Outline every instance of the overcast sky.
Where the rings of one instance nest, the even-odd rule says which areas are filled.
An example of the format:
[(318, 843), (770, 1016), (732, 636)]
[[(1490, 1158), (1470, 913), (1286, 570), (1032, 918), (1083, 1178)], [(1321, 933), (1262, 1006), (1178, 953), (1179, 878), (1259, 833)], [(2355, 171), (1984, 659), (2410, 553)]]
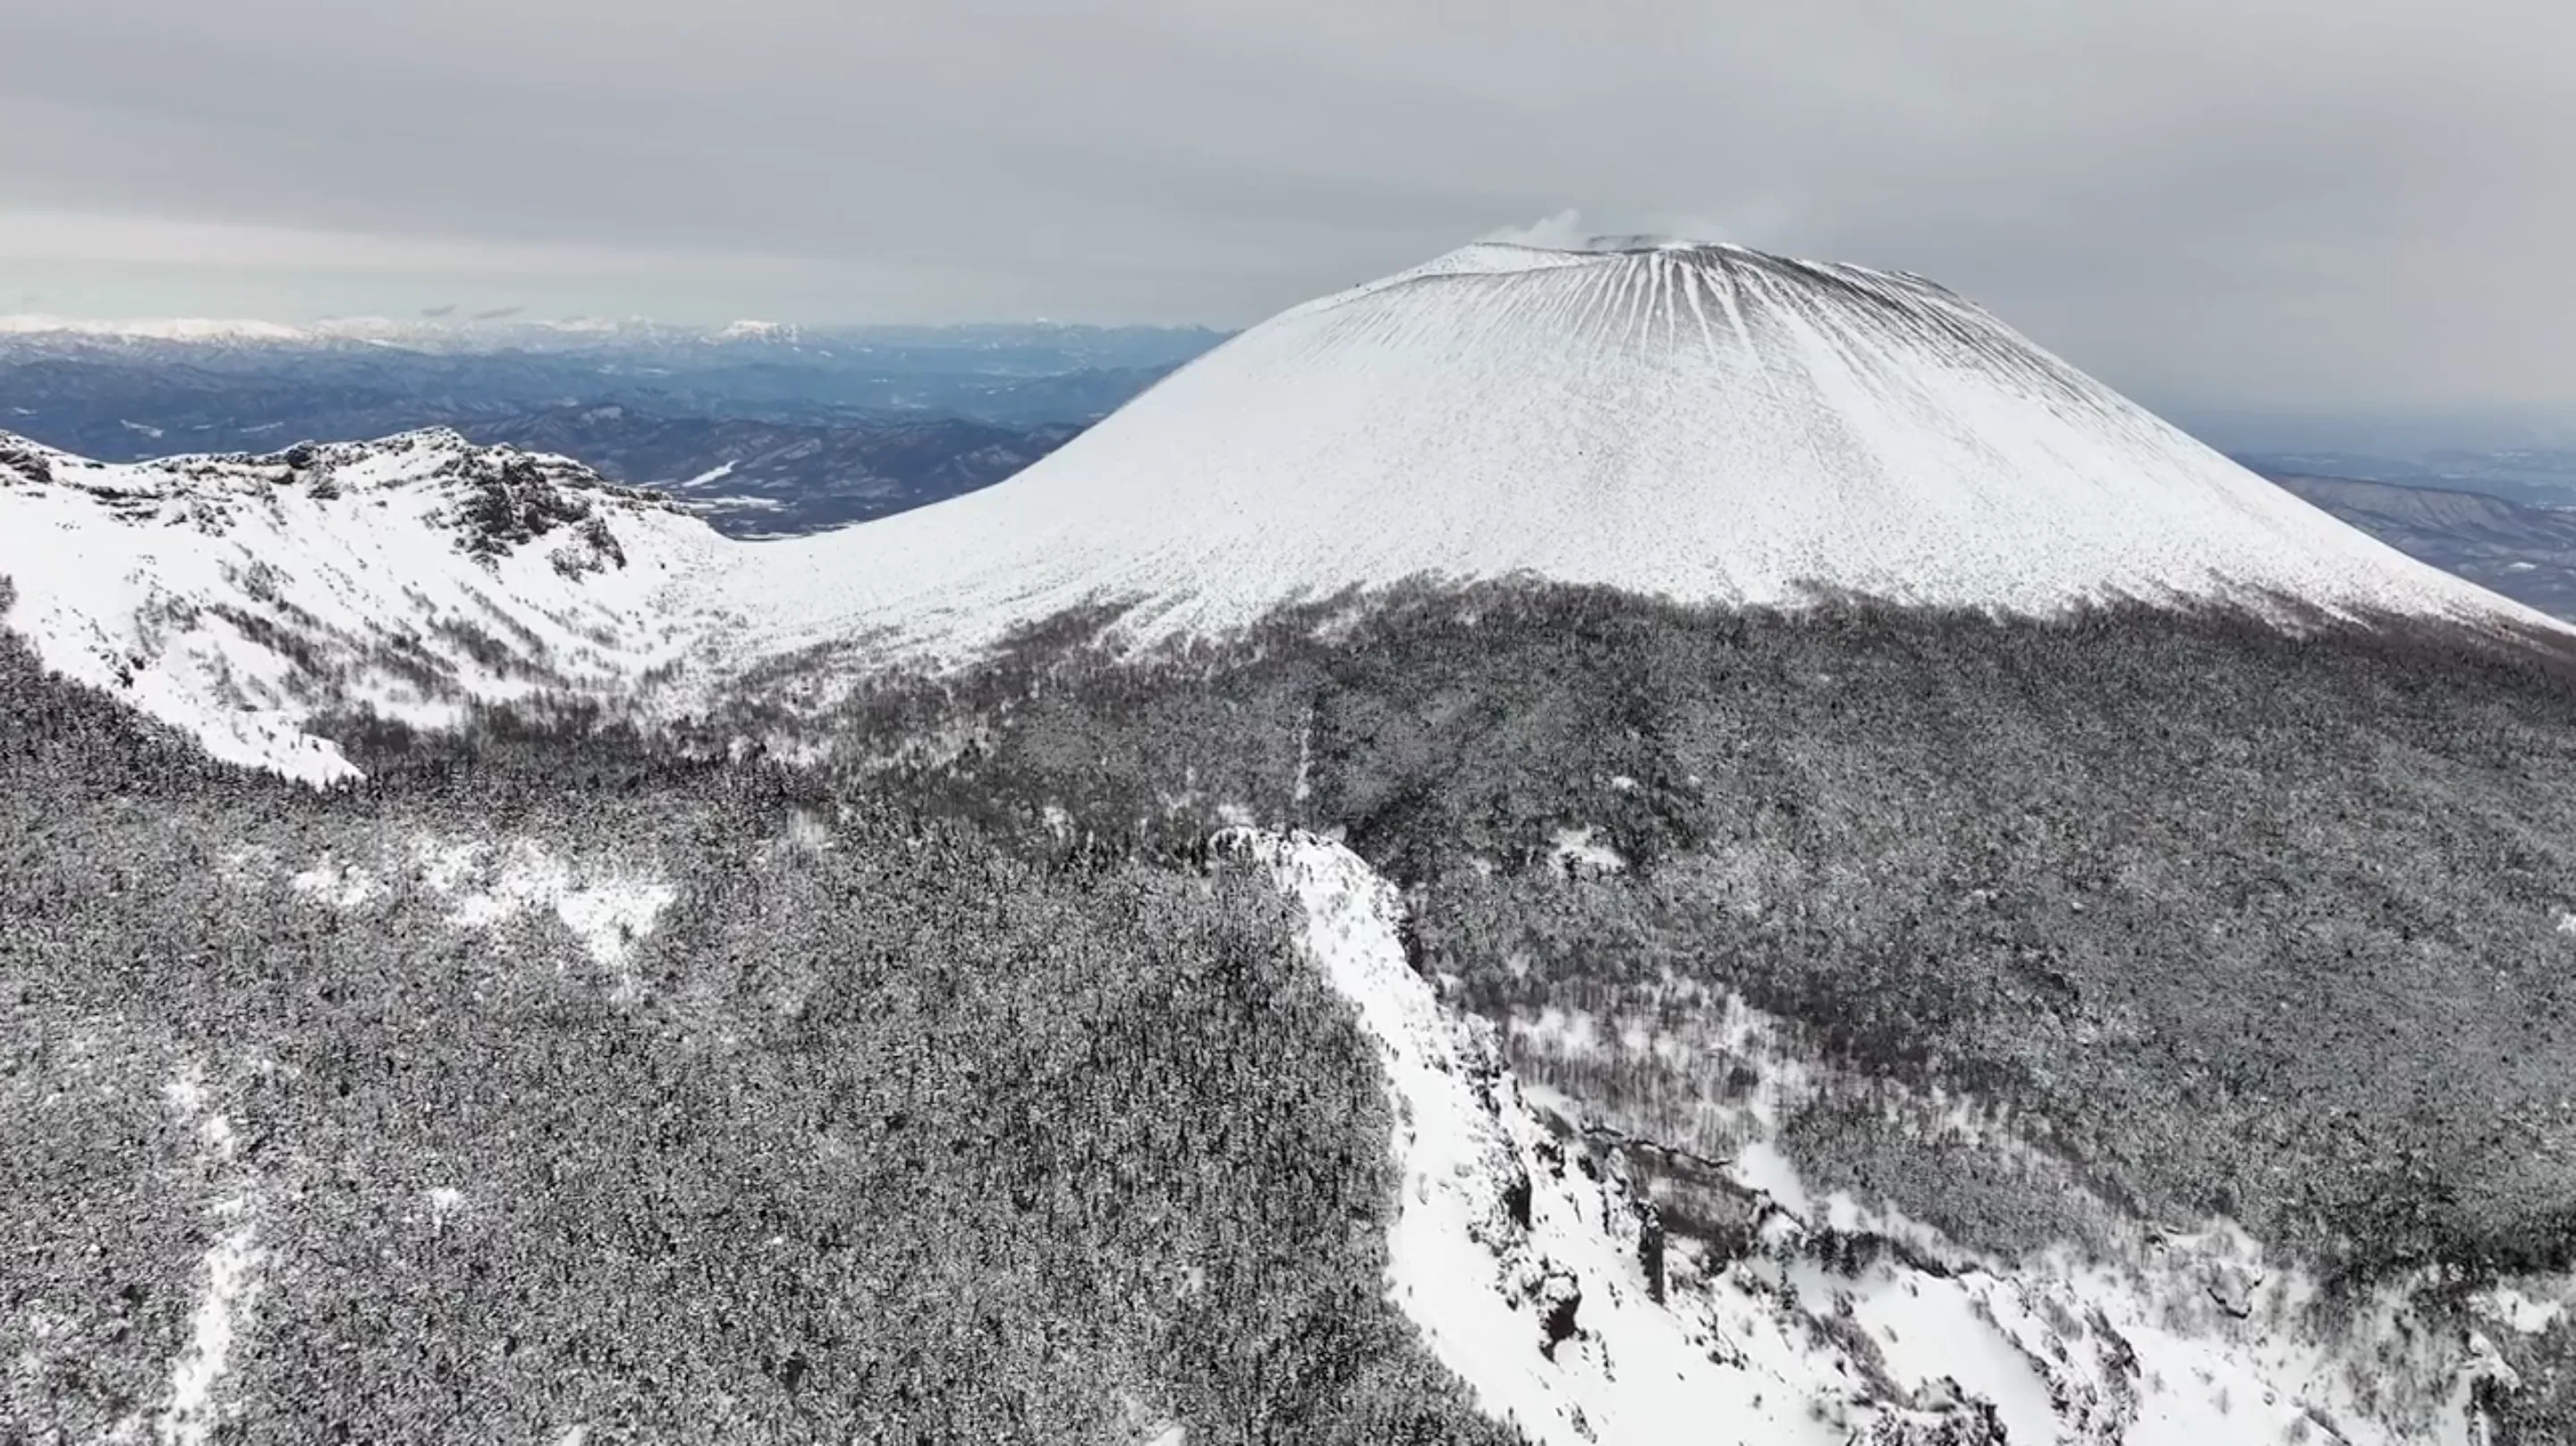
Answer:
[(1681, 233), (1934, 274), (2105, 378), (2161, 402), (2219, 407), (2576, 407), (2576, 8), (2561, 0), (1558, 0), (1199, 0), (6, 0), (0, 45), (0, 309), (78, 316), (404, 314), (438, 306), (709, 320), (1076, 319), (1240, 323), (1505, 227)]

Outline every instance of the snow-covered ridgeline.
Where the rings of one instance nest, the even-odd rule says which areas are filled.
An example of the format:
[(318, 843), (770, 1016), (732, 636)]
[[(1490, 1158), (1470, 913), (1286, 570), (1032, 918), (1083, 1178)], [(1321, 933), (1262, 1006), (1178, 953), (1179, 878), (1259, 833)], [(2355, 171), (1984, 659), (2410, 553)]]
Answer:
[[(1396, 890), (1337, 842), (1236, 829), (1223, 840), (1264, 863), (1306, 910), (1305, 947), (1378, 1039), (1396, 1118), (1402, 1196), (1390, 1236), (1389, 1292), (1490, 1413), (1545, 1443), (1669, 1442), (1681, 1432), (1746, 1443), (2048, 1442), (2191, 1446), (2329, 1439), (2359, 1446), (2482, 1440), (2471, 1383), (2510, 1375), (2482, 1333), (2431, 1332), (2411, 1316), (2411, 1290), (2392, 1286), (2356, 1321), (2330, 1331), (2307, 1312), (2315, 1284), (2265, 1260), (2260, 1244), (2220, 1221), (2196, 1233), (2146, 1232), (2134, 1257), (2111, 1264), (2066, 1253), (2007, 1263), (1957, 1249), (1927, 1227), (1810, 1194), (1769, 1139), (1790, 1068), (1746, 1105), (1745, 1147), (1729, 1160), (1695, 1159), (1574, 1127), (1502, 1066), (1491, 1027), (1448, 1011), (1405, 960)], [(2507, 1291), (2489, 1302), (2495, 1330), (2541, 1330), (2576, 1296), (2576, 1283), (2557, 1282), (2546, 1299)], [(1689, 1184), (1693, 1218), (1667, 1224), (1638, 1168)], [(1766, 1023), (1738, 1006), (1728, 1023), (1744, 1046)]]
[(179, 318), (111, 320), (78, 319), (31, 313), (0, 315), (0, 336), (82, 337), (123, 340), (192, 343), (280, 343), (310, 340), (314, 334), (306, 329), (269, 321), (245, 319)]
[(200, 738), (212, 755), (323, 783), (355, 772), (337, 750), (302, 727), (317, 711), (354, 705), (432, 727), (453, 721), (466, 701), (508, 701), (546, 690), (616, 694), (691, 641), (670, 592), (721, 551), (706, 527), (563, 459), (474, 446), (452, 431), (432, 430), (369, 443), (308, 446), (265, 457), (204, 457), (103, 465), (0, 434), (0, 572), (15, 593), (4, 624), (27, 638), (45, 664)]
[[(436, 725), (469, 700), (511, 702), (541, 688), (620, 700), (687, 663), (681, 707), (785, 659), (818, 699), (889, 653), (967, 657), (1013, 628), (1092, 602), (1135, 601), (1127, 633), (1226, 632), (1298, 600), (1367, 593), (1411, 580), (1531, 578), (1701, 603), (1796, 606), (1833, 593), (2042, 616), (2101, 599), (2277, 604), (2556, 631), (2561, 625), (2403, 556), (2201, 446), (1949, 292), (1915, 277), (1688, 244), (1561, 252), (1488, 243), (1284, 313), (1198, 359), (1018, 477), (967, 496), (821, 536), (753, 544), (723, 539), (695, 518), (606, 486), (587, 468), (429, 432), (266, 457), (207, 457), (108, 467), (0, 435), (0, 567), (19, 595), (6, 620), (58, 668), (201, 736), (218, 755), (323, 780), (351, 767), (300, 725), (323, 706), (357, 705)], [(563, 523), (478, 548), (459, 545), (463, 512)]]
[(238, 318), (76, 318), (37, 313), (0, 314), (0, 337), (100, 343), (162, 343), (196, 346), (307, 348), (354, 344), (392, 345), (432, 352), (484, 350), (498, 345), (559, 343), (614, 338), (719, 344), (796, 344), (803, 334), (796, 326), (761, 320), (741, 320), (718, 326), (698, 326), (645, 320), (580, 317), (554, 319), (511, 316), (472, 318), (395, 318), (365, 315), (333, 317), (300, 323)]

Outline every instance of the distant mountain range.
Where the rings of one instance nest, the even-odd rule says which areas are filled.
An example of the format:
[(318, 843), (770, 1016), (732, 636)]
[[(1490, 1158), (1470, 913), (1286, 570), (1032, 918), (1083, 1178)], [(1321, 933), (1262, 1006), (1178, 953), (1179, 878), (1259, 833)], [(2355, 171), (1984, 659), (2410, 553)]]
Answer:
[(367, 348), (446, 355), (609, 355), (696, 364), (730, 355), (805, 364), (866, 359), (902, 370), (939, 370), (971, 357), (976, 363), (963, 369), (1041, 374), (1077, 369), (1167, 366), (1223, 341), (1225, 333), (1200, 327), (1098, 326), (1038, 322), (943, 325), (804, 325), (746, 319), (711, 328), (638, 319), (492, 317), (399, 319), (356, 316), (295, 325), (259, 320), (175, 319), (84, 321), (43, 316), (0, 315), (0, 349), (133, 355), (175, 348), (275, 356), (299, 352), (352, 352)]
[(138, 332), (30, 329), (23, 320), (0, 327), (0, 426), (102, 460), (134, 460), (181, 451), (268, 451), (298, 440), (358, 439), (430, 425), (470, 426), (568, 406), (623, 405), (657, 415), (841, 426), (951, 417), (1012, 428), (1095, 421), (1220, 338), (1204, 330), (1007, 327), (693, 331), (628, 325), (600, 330), (413, 328), (373, 337), (169, 322)]
[(2271, 475), (2271, 480), (2336, 517), (2411, 555), (2541, 611), (2576, 621), (2576, 508), (2522, 503), (2480, 492), (2387, 482), (2289, 473)]
[(2420, 488), (2454, 489), (2544, 506), (2576, 506), (2576, 446), (2498, 446), (2477, 448), (2455, 447), (2416, 451), (2368, 450), (2239, 451), (2232, 454), (2239, 462), (2264, 475), (2363, 479)]
[[(662, 415), (618, 401), (492, 414), (429, 410), (471, 440), (578, 458), (616, 481), (670, 490), (721, 532), (744, 537), (797, 535), (876, 517), (966, 492), (1010, 476), (1083, 430), (1082, 422), (1000, 423), (950, 416), (824, 421)], [(151, 422), (96, 416), (83, 425), (25, 427), (25, 434), (50, 445), (111, 461), (135, 461), (176, 452), (268, 454), (304, 440), (352, 441), (380, 434), (383, 421), (423, 415), (400, 407), (338, 407), (322, 396), (288, 394), (277, 406), (304, 423), (182, 423), (166, 408), (141, 409)]]
[(1220, 338), (1205, 330), (1036, 326), (822, 329), (744, 322), (711, 331), (636, 323), (398, 323), (370, 320), (297, 328), (227, 321), (83, 324), (0, 317), (0, 426), (78, 455), (119, 463), (176, 454), (271, 454), (300, 441), (349, 441), (447, 425), (473, 440), (577, 457), (619, 481), (670, 488), (721, 531), (742, 537), (795, 535), (887, 514), (995, 482), (1041, 457)]

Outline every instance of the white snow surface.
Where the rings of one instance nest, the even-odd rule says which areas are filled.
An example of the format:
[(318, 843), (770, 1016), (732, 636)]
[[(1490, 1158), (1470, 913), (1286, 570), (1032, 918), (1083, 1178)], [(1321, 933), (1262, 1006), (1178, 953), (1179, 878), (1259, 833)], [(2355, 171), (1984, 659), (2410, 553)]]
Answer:
[[(1394, 1118), (1401, 1196), (1389, 1236), (1388, 1292), (1486, 1411), (1548, 1446), (1681, 1441), (1972, 1446), (1997, 1440), (2091, 1446), (2264, 1446), (2305, 1439), (2369, 1446), (2482, 1440), (2470, 1381), (2506, 1368), (2483, 1337), (2451, 1338), (2412, 1317), (2408, 1288), (2388, 1287), (2349, 1325), (2322, 1325), (2314, 1281), (2266, 1261), (2261, 1244), (2223, 1221), (2190, 1233), (2143, 1227), (2135, 1250), (2115, 1264), (2062, 1252), (2007, 1263), (1960, 1250), (1929, 1227), (1833, 1197), (1814, 1201), (1783, 1154), (1765, 1145), (1797, 1066), (1767, 1057), (1765, 1087), (1745, 1106), (1747, 1144), (1732, 1161), (1705, 1160), (1722, 1210), (1737, 1210), (1753, 1244), (1732, 1254), (1678, 1233), (1666, 1242), (1665, 1299), (1654, 1300), (1640, 1247), (1653, 1215), (1626, 1148), (1588, 1149), (1600, 1129), (1554, 1092), (1524, 1088), (1500, 1063), (1491, 1026), (1450, 1013), (1404, 959), (1397, 891), (1338, 842), (1233, 829), (1219, 838), (1264, 864), (1305, 910), (1304, 947), (1378, 1041)], [(2525, 1292), (2499, 1291), (2488, 1309), (2502, 1330), (2544, 1326), (2552, 1309)], [(1898, 1242), (1836, 1269), (1823, 1263), (1827, 1229)], [(1751, 1044), (1771, 1026), (1737, 1002), (1725, 1026)], [(1546, 1350), (1542, 1317), (1570, 1298), (1572, 1331)]]
[(2283, 592), (2324, 607), (2548, 624), (2480, 589), (2404, 557), (2193, 441), (1949, 292), (1912, 276), (1686, 243), (1574, 252), (1486, 243), (1284, 313), (1197, 359), (1062, 449), (998, 486), (852, 529), (766, 545), (727, 581), (732, 602), (787, 643), (825, 642), (880, 625), (934, 644), (972, 644), (1011, 624), (1103, 596), (1141, 598), (1140, 631), (1223, 630), (1285, 602), (1430, 575), (1465, 580), (1522, 574), (1696, 601), (1794, 605), (1830, 591), (2042, 615), (2086, 599), (2253, 600)]
[[(191, 1316), (189, 1338), (171, 1369), (168, 1400), (154, 1423), (156, 1437), (168, 1446), (204, 1446), (221, 1426), (227, 1411), (217, 1395), (260, 1282), (258, 1272), (266, 1253), (259, 1248), (253, 1200), (246, 1186), (214, 1202), (208, 1211), (220, 1224), (220, 1232), (202, 1259), (204, 1285)], [(228, 1118), (210, 1108), (202, 1076), (192, 1071), (175, 1078), (164, 1091), (174, 1111), (204, 1144), (209, 1166), (227, 1170), (235, 1163), (236, 1137)], [(130, 1439), (137, 1433), (140, 1421), (130, 1421), (120, 1435)]]
[(1559, 828), (1553, 835), (1550, 853), (1557, 868), (1568, 875), (1595, 876), (1625, 871), (1628, 860), (1593, 826), (1576, 828)]

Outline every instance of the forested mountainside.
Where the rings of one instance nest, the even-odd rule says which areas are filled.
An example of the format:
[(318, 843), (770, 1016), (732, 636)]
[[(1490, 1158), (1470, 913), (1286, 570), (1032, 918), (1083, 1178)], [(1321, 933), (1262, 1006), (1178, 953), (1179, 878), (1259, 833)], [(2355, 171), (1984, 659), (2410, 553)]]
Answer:
[(141, 1431), (181, 1440), (1140, 1441), (1178, 1424), (1192, 1440), (1501, 1441), (1433, 1366), (1379, 1286), (1392, 1191), (1375, 1057), (1339, 999), (1297, 961), (1277, 894), (1253, 877), (1175, 872), (1135, 860), (1005, 848), (973, 822), (901, 790), (831, 793), (780, 767), (694, 764), (608, 738), (535, 738), (326, 792), (219, 765), (106, 697), (44, 673), (14, 637), (0, 638), (0, 1195), (0, 1437), (63, 1443)]
[[(970, 807), (1043, 797), (1122, 847), (1174, 852), (1230, 814), (1332, 828), (1406, 892), (1423, 965), (1506, 1031), (1527, 1074), (1641, 1136), (1724, 1160), (1745, 1144), (1710, 1119), (1747, 1087), (1744, 1059), (1696, 1046), (1733, 998), (1784, 1020), (1823, 1082), (1796, 1102), (1778, 1142), (1818, 1189), (1848, 1191), (2007, 1258), (2064, 1246), (2108, 1251), (2135, 1223), (2233, 1219), (2353, 1302), (2396, 1288), (2461, 1311), (2476, 1289), (2576, 1265), (2576, 1124), (2568, 1114), (2569, 929), (2576, 700), (2565, 643), (2395, 619), (2280, 626), (2226, 610), (2100, 609), (2045, 623), (1867, 605), (1783, 613), (1651, 604), (1604, 591), (1493, 584), (1350, 616), (1325, 606), (1286, 616), (1237, 645), (1097, 651), (1098, 616), (1033, 633), (986, 671), (861, 692), (828, 716), (744, 715), (730, 729), (826, 749), (870, 776), (937, 737), (954, 747), (913, 768)], [(2520, 1442), (2557, 1441), (2575, 1327), (2526, 1338), (2489, 1330), (2533, 1387), (2500, 1407)], [(1554, 1050), (1570, 1020), (1593, 1049)]]
[[(1028, 634), (983, 669), (864, 688), (824, 716), (765, 707), (670, 735), (515, 727), (496, 711), (460, 735), (348, 723), (340, 743), (369, 779), (316, 793), (224, 768), (12, 654), (13, 929), (7, 982), (26, 1105), (12, 1114), (18, 1257), (43, 1262), (15, 1304), (27, 1399), (81, 1431), (163, 1407), (175, 1363), (208, 1361), (196, 1279), (240, 1282), (239, 1356), (214, 1359), (249, 1440), (331, 1430), (411, 1437), (450, 1417), (666, 1439), (720, 1396), (740, 1436), (804, 1440), (814, 1421), (959, 1439), (1475, 1439), (1493, 1430), (1387, 1297), (1388, 1108), (1346, 1007), (1294, 960), (1275, 892), (1206, 865), (1208, 833), (1250, 818), (1335, 832), (1402, 889), (1417, 965), (1492, 1022), (1535, 1099), (1617, 1139), (1677, 1258), (1741, 1272), (1765, 1259), (1698, 1166), (1774, 1149), (1817, 1192), (1927, 1225), (1989, 1271), (2074, 1254), (2115, 1271), (2161, 1231), (2236, 1221), (2269, 1253), (2211, 1277), (2215, 1332), (2288, 1331), (2323, 1355), (2262, 1421), (2336, 1420), (2347, 1440), (2560, 1440), (2576, 1331), (2552, 1300), (2572, 1261), (2561, 927), (2568, 665), (2528, 645), (2440, 632), (2117, 611), (2047, 625), (1862, 607), (1792, 615), (1653, 605), (1594, 591), (1430, 591), (1319, 637), (1316, 609), (1232, 648), (1098, 653), (1095, 617)], [(2397, 1328), (2432, 1351), (2368, 1392), (2335, 1382)], [(1779, 1021), (1767, 1054), (1706, 1033), (1740, 1007)], [(1797, 1245), (1861, 1290), (1879, 1265)], [(1924, 1401), (1895, 1367), (1855, 1401)], [(2089, 1440), (2162, 1441), (2136, 1413)], [(1754, 1125), (1727, 1104), (1769, 1089), (1777, 1104)]]

